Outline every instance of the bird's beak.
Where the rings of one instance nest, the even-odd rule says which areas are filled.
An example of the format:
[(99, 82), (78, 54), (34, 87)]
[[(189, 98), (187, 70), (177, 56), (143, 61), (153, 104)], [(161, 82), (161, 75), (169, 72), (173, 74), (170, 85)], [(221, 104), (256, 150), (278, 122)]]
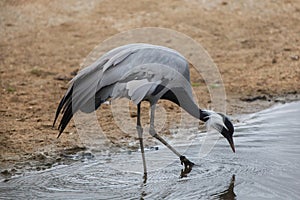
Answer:
[(228, 141), (230, 145), (233, 152), (235, 153), (235, 148), (233, 140), (233, 138), (231, 137), (226, 139), (228, 140)]

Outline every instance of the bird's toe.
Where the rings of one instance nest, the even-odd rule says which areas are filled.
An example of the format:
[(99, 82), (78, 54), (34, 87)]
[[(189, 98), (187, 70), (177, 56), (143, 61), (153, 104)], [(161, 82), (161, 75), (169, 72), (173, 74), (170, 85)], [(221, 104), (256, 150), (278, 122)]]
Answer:
[(180, 156), (181, 164), (184, 165), (185, 168), (190, 168), (194, 166), (194, 163), (190, 161), (184, 156)]

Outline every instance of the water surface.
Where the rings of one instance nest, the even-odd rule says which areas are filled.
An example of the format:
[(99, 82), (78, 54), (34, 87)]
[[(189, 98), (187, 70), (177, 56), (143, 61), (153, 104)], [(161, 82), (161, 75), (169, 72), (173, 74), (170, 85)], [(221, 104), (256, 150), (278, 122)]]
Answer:
[[(240, 123), (236, 125), (235, 141), (237, 153), (233, 154), (225, 139), (221, 139), (212, 151), (205, 158), (199, 158), (200, 143), (175, 146), (180, 151), (185, 151), (185, 155), (192, 161), (197, 164), (186, 177), (180, 178), (182, 166), (179, 161), (168, 149), (161, 147), (157, 150), (150, 150), (146, 152), (147, 165), (149, 172), (147, 182), (143, 184), (142, 173), (142, 165), (140, 152), (126, 152), (109, 155), (96, 155), (91, 159), (65, 166), (59, 166), (40, 172), (31, 172), (0, 183), (0, 199), (34, 199), (38, 198), (47, 199), (169, 199), (300, 199), (300, 122), (300, 101), (276, 106), (252, 115), (238, 116)], [(200, 138), (200, 141), (203, 135), (198, 134)]]

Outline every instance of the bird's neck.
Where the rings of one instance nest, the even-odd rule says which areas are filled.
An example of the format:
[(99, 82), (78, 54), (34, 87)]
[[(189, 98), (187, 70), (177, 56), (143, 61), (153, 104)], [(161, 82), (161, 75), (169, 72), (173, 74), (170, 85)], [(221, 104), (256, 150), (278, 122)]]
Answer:
[(187, 112), (194, 117), (201, 120), (202, 121), (206, 122), (208, 119), (209, 113), (199, 108), (196, 104), (191, 95), (190, 95), (185, 91), (180, 88), (178, 89), (169, 90), (160, 98), (165, 99), (167, 99), (175, 103), (181, 107)]
[(199, 119), (204, 122), (206, 122), (208, 119), (209, 113), (208, 113), (197, 106), (194, 102), (195, 101), (190, 101), (189, 103), (185, 103), (180, 105), (185, 111), (189, 113), (189, 114), (197, 119)]
[(204, 122), (206, 122), (208, 119), (209, 114), (205, 111), (204, 111), (195, 104), (194, 105), (182, 106), (181, 106), (184, 110), (197, 119), (199, 119)]

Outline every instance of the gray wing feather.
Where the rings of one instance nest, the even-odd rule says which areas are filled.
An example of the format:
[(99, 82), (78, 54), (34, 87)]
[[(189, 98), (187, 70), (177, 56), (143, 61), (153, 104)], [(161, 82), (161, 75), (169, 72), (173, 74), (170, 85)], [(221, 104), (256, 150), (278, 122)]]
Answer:
[[(153, 82), (147, 82), (137, 86), (138, 87), (132, 87), (132, 85), (128, 85), (131, 83), (129, 82), (126, 89), (128, 89), (128, 95), (133, 102), (137, 105), (139, 103), (150, 93), (151, 93), (151, 89), (158, 85), (159, 84), (157, 84)], [(132, 80), (131, 82), (133, 82)]]
[[(182, 75), (189, 82), (189, 74), (188, 63), (184, 57), (176, 51), (165, 47), (146, 44), (130, 44), (113, 49), (106, 53), (88, 67), (83, 69), (71, 80), (69, 88), (60, 103), (55, 117), (54, 124), (61, 110), (63, 110), (63, 117), (60, 123), (60, 132), (62, 132), (72, 117), (73, 114), (79, 110), (86, 112), (91, 112), (99, 107), (101, 103), (109, 98), (126, 97), (131, 98), (136, 104), (142, 100), (154, 90), (157, 85), (163, 83), (171, 83), (180, 86), (172, 76), (169, 70), (163, 66), (167, 66)], [(145, 79), (149, 82), (133, 87), (132, 80), (142, 80)], [(156, 64), (160, 65), (160, 67), (152, 67)], [(148, 65), (140, 70), (142, 65)], [(187, 93), (191, 94), (191, 90)]]

